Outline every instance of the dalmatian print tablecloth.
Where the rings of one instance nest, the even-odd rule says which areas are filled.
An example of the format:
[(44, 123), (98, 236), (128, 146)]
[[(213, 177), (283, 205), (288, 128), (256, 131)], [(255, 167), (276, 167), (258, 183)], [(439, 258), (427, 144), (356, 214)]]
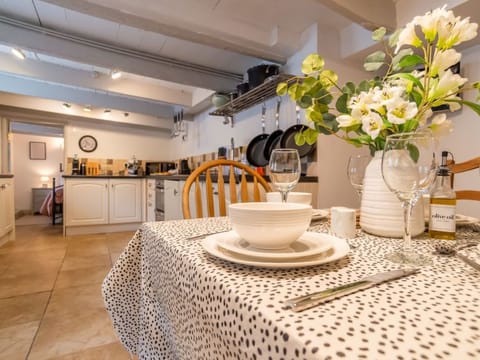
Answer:
[[(211, 256), (202, 249), (201, 240), (187, 240), (190, 236), (230, 229), (229, 218), (201, 219), (145, 223), (138, 230), (105, 279), (102, 288), (105, 303), (119, 338), (126, 348), (141, 359), (416, 359), (480, 359), (480, 273), (456, 258), (433, 256), (433, 265), (422, 267), (421, 273), (387, 283), (347, 296), (299, 313), (284, 309), (282, 302), (291, 297), (344, 284), (378, 272), (396, 269), (397, 265), (384, 260), (384, 255), (401, 244), (401, 240), (375, 237), (358, 231), (356, 238), (351, 240), (352, 249), (346, 257), (333, 263), (298, 269), (264, 269), (235, 264)], [(418, 252), (431, 253), (433, 241), (426, 235), (413, 241)], [(463, 227), (458, 233), (459, 239), (480, 239), (480, 233)], [(328, 223), (319, 223), (311, 231), (328, 232)], [(466, 252), (470, 256), (478, 256), (480, 249)]]

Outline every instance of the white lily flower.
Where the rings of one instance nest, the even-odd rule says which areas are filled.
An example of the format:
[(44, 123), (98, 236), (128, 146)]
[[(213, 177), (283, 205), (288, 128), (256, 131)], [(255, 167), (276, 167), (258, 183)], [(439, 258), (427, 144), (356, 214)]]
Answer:
[(373, 139), (376, 139), (380, 132), (383, 128), (383, 121), (380, 115), (374, 112), (371, 112), (368, 116), (364, 116), (362, 119), (362, 130), (367, 134)]
[(416, 103), (407, 101), (400, 98), (395, 102), (391, 102), (387, 108), (388, 109), (387, 116), (388, 121), (395, 124), (404, 124), (407, 120), (412, 119), (416, 115), (418, 111)]
[(435, 116), (432, 121), (431, 125), (429, 127), (431, 130), (434, 137), (438, 138), (446, 136), (450, 134), (453, 130), (453, 123), (449, 120), (447, 118), (446, 114), (442, 113)]
[(357, 119), (356, 119), (350, 115), (346, 114), (342, 114), (344, 115), (337, 116), (336, 121), (337, 119), (338, 125), (339, 127), (344, 128), (352, 126), (360, 123), (361, 122)]
[(419, 127), (424, 127), (426, 124), (428, 119), (433, 115), (433, 111), (429, 108), (425, 110), (418, 120), (419, 122)]
[(451, 17), (444, 19), (444, 20), (439, 27), (438, 36), (438, 42), (437, 46), (441, 49), (448, 49), (463, 42), (470, 40), (476, 37), (477, 35), (478, 24), (474, 23), (470, 23), (470, 18), (460, 19), (460, 17), (455, 18), (452, 13)]
[(460, 61), (462, 54), (453, 49), (449, 49), (437, 52), (434, 57), (431, 65), (430, 72), (431, 76), (435, 76), (438, 74), (444, 73), (447, 69), (456, 64)]
[(453, 74), (451, 70), (449, 69), (442, 74), (439, 74), (439, 81), (432, 81), (432, 86), (431, 90), (429, 94), (429, 100), (432, 101), (436, 99), (441, 99), (452, 93), (457, 93), (460, 87), (465, 84), (468, 80), (467, 78), (463, 78), (457, 74)]
[(421, 41), (416, 34), (415, 29), (415, 25), (413, 22), (409, 22), (411, 23), (406, 24), (405, 28), (400, 32), (397, 43), (395, 51), (395, 53), (398, 53), (399, 49), (404, 45), (410, 45), (415, 47), (419, 47), (423, 44), (422, 43)]

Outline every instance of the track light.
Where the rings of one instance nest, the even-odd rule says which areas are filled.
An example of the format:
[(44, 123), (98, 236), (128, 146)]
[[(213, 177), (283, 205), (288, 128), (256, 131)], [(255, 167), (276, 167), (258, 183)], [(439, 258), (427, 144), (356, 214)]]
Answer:
[(67, 103), (63, 103), (62, 106), (66, 109), (72, 108), (71, 107), (71, 105)]
[(111, 73), (111, 78), (115, 80), (115, 79), (119, 79), (122, 75), (122, 73), (118, 70), (113, 70)]
[(89, 105), (85, 105), (87, 106), (84, 106), (83, 110), (86, 112), (91, 112), (92, 110), (91, 106)]
[(110, 109), (106, 109), (105, 108), (104, 113), (109, 113), (112, 111)]
[(14, 55), (18, 58), (22, 60), (24, 60), (26, 57), (24, 53), (20, 49), (16, 48), (12, 48), (11, 50)]

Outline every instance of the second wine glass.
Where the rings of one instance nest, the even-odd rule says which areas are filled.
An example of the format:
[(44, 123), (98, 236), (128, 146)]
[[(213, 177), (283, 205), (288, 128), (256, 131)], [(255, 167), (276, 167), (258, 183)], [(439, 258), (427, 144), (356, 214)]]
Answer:
[(353, 187), (358, 193), (361, 198), (363, 188), (363, 183), (365, 175), (366, 167), (370, 162), (372, 158), (370, 155), (353, 155), (349, 157), (347, 168), (347, 174), (350, 182)]
[(301, 166), (299, 154), (296, 149), (274, 149), (271, 154), (269, 164), (271, 181), (274, 186), (282, 195), (282, 202), (287, 202), (288, 192), (292, 190), (295, 187), (299, 180), (301, 172)]

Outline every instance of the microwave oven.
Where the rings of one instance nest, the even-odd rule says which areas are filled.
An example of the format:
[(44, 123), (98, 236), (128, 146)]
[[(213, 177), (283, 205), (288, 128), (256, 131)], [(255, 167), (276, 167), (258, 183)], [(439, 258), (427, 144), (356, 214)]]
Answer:
[(153, 174), (161, 173), (166, 172), (170, 170), (175, 169), (175, 163), (173, 162), (146, 162), (145, 165), (146, 174), (147, 176)]

